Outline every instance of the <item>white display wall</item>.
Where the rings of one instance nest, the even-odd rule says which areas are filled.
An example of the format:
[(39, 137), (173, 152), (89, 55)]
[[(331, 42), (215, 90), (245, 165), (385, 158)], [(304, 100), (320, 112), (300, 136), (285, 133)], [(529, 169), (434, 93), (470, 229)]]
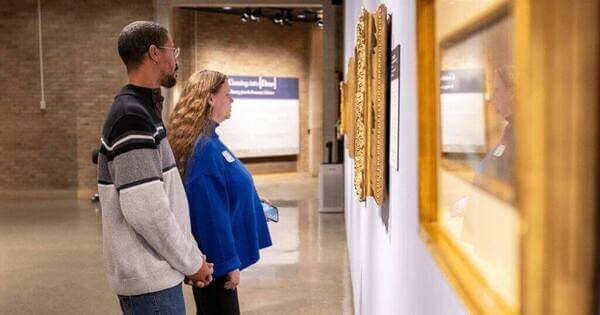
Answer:
[(238, 158), (251, 157), (260, 157), (294, 155), (299, 154), (299, 101), (298, 78), (293, 78), (254, 76), (240, 76), (230, 75), (229, 80), (233, 100), (231, 118), (223, 122), (218, 129), (218, 134)]
[[(392, 48), (401, 45), (400, 75), (399, 146), (398, 171), (391, 169), (388, 201), (389, 215), (387, 226), (382, 218), (382, 209), (369, 197), (366, 202), (359, 203), (353, 186), (353, 163), (346, 151), (345, 162), (345, 207), (347, 238), (353, 288), (354, 309), (356, 314), (444, 314), (465, 314), (466, 310), (428, 251), (418, 232), (417, 129), (417, 94), (416, 29), (416, 0), (391, 0), (383, 1), (392, 17)], [(362, 5), (373, 13), (380, 1), (345, 1), (345, 31), (344, 38), (345, 64), (354, 51), (355, 29)]]

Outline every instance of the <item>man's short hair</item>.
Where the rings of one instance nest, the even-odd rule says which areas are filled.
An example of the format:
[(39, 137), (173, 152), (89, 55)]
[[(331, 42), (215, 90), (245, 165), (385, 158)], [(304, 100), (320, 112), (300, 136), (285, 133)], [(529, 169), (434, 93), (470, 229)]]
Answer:
[(159, 47), (164, 45), (168, 38), (168, 30), (159, 24), (151, 21), (135, 21), (124, 27), (119, 36), (118, 41), (118, 51), (120, 56), (128, 70), (134, 69), (142, 63), (144, 56), (152, 44)]

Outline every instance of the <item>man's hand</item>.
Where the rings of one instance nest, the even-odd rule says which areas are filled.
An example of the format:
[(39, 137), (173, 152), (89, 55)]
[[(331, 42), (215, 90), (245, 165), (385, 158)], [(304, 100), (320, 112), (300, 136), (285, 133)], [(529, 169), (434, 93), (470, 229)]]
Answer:
[(228, 281), (225, 283), (224, 288), (233, 290), (236, 289), (239, 284), (240, 280), (240, 273), (239, 268), (228, 273)]
[(212, 281), (213, 267), (213, 263), (208, 263), (204, 255), (204, 260), (199, 270), (195, 274), (186, 276), (185, 283), (188, 284), (194, 285), (201, 288), (208, 285)]

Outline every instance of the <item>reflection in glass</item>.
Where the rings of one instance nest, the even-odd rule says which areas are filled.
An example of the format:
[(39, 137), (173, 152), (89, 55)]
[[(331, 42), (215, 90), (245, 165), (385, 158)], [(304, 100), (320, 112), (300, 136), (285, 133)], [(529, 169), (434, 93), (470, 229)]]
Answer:
[[(439, 169), (439, 220), (448, 233), (456, 242), (491, 288), (513, 309), (518, 303), (519, 221), (519, 214), (515, 206), (514, 166), (514, 149), (515, 135), (511, 124), (514, 95), (514, 87), (512, 59), (513, 35), (513, 17), (508, 11), (504, 15), (491, 21), (478, 22), (474, 31), (440, 40), (440, 97), (439, 102), (441, 147)], [(458, 18), (444, 13), (450, 11), (439, 10), (438, 20)]]
[(512, 67), (506, 66), (495, 70), (494, 75), (492, 88), (491, 103), (496, 114), (503, 120), (505, 125), (501, 132), (500, 139), (494, 144), (486, 155), (478, 164), (475, 171), (474, 184), (478, 187), (490, 192), (494, 193), (500, 198), (510, 203), (514, 203), (514, 183), (513, 174), (514, 152), (514, 137), (513, 126), (511, 122), (512, 106), (514, 97)]

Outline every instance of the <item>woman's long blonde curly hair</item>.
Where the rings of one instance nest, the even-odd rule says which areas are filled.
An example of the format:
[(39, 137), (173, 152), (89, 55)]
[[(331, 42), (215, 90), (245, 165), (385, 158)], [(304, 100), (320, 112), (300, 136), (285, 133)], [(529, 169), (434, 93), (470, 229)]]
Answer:
[(227, 80), (227, 76), (217, 71), (204, 70), (193, 73), (185, 84), (179, 100), (175, 106), (168, 123), (168, 139), (172, 149), (180, 173), (184, 178), (188, 162), (195, 143), (199, 136), (208, 136), (212, 127), (213, 123), (211, 119), (213, 110), (208, 101), (210, 95), (218, 92), (220, 88)]

